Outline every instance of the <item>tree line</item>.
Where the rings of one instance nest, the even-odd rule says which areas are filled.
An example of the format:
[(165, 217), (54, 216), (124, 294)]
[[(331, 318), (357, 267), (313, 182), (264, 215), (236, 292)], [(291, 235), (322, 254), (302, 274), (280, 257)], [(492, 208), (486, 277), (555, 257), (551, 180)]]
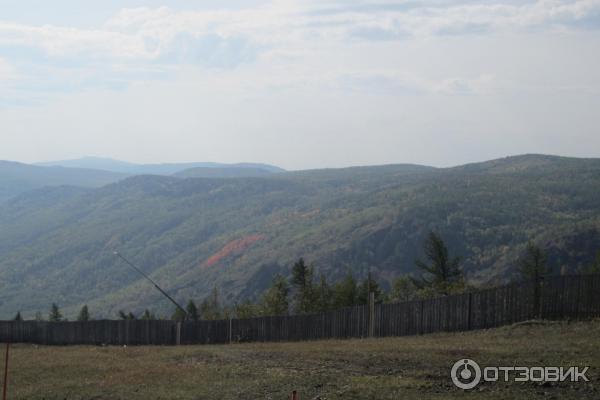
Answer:
[[(419, 272), (418, 276), (404, 275), (394, 280), (389, 291), (385, 292), (370, 271), (363, 280), (357, 280), (353, 273), (349, 272), (344, 278), (334, 283), (329, 283), (324, 273), (317, 274), (316, 268), (300, 258), (292, 267), (289, 280), (280, 274), (275, 274), (270, 286), (257, 301), (246, 300), (231, 307), (222, 306), (217, 287), (198, 306), (192, 298), (187, 303), (184, 311), (178, 308), (169, 316), (159, 316), (147, 309), (140, 315), (136, 315), (132, 312), (118, 311), (118, 318), (125, 320), (139, 319), (144, 320), (169, 319), (179, 321), (188, 320), (195, 321), (234, 318), (249, 318), (263, 316), (316, 313), (325, 312), (341, 308), (368, 304), (369, 293), (373, 293), (376, 303), (386, 303), (416, 300), (463, 293), (474, 288), (467, 283), (461, 264), (461, 257), (451, 256), (446, 244), (439, 234), (431, 231), (422, 245), (425, 260), (417, 259), (414, 264)], [(548, 267), (546, 255), (541, 247), (529, 241), (517, 264), (517, 279), (538, 279), (553, 272)], [(52, 303), (47, 320), (53, 322), (66, 321), (58, 305)], [(594, 262), (579, 272), (584, 273), (600, 273), (600, 251)], [(76, 321), (87, 321), (92, 319), (87, 305), (83, 305), (77, 317)], [(13, 320), (22, 320), (21, 312), (18, 312)], [(36, 313), (36, 320), (45, 320), (40, 313)], [(535, 299), (539, 297), (539, 288), (536, 287)]]

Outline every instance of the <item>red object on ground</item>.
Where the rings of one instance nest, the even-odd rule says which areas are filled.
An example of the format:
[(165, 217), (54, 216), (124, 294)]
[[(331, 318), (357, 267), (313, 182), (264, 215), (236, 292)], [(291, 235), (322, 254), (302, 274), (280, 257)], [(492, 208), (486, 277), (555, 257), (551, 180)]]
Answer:
[(231, 255), (237, 255), (242, 253), (250, 246), (256, 242), (264, 239), (266, 235), (258, 234), (254, 234), (238, 239), (234, 240), (228, 243), (223, 247), (219, 251), (213, 255), (204, 263), (207, 267), (211, 267), (219, 262), (223, 259)]

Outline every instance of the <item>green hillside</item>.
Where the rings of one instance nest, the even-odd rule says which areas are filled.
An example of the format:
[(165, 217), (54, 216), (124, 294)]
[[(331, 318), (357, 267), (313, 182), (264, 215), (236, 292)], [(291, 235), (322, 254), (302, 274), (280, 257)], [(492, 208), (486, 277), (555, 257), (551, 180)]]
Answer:
[(280, 173), (265, 177), (220, 179), (137, 176), (97, 189), (49, 188), (27, 193), (0, 205), (0, 317), (9, 317), (20, 308), (28, 317), (38, 310), (45, 312), (51, 302), (58, 302), (70, 315), (85, 302), (96, 315), (114, 316), (118, 308), (168, 310), (170, 305), (112, 254), (116, 249), (140, 266), (179, 300), (204, 298), (213, 286), (218, 286), (229, 303), (259, 294), (277, 271), (287, 274), (292, 262), (301, 255), (334, 280), (351, 270), (362, 276), (369, 267), (384, 285), (396, 276), (413, 271), (422, 241), (428, 230), (437, 230), (447, 241), (452, 252), (463, 256), (466, 275), (478, 282), (501, 281), (512, 277), (514, 263), (528, 240), (535, 240), (547, 248), (552, 266), (573, 271), (591, 261), (600, 244), (600, 159), (578, 159), (528, 155), (445, 169), (408, 165), (396, 165)]
[(27, 191), (47, 186), (57, 186), (66, 185), (88, 187), (99, 187), (126, 178), (126, 174), (91, 169), (37, 166), (8, 161), (4, 161), (0, 160), (0, 203), (4, 201)]
[(188, 169), (178, 172), (172, 175), (181, 178), (229, 178), (252, 177), (265, 177), (275, 172), (273, 171), (257, 167), (235, 167), (197, 167)]

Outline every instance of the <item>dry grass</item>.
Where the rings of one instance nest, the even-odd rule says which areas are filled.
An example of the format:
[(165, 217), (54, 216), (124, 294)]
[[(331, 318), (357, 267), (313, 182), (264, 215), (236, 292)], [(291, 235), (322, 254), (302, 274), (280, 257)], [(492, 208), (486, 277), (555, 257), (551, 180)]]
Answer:
[[(299, 390), (302, 399), (380, 399), (513, 398), (600, 399), (600, 321), (584, 323), (507, 327), (494, 330), (453, 334), (439, 334), (416, 337), (321, 342), (165, 347), (46, 347), (30, 345), (13, 345), (11, 353), (9, 399), (286, 399), (293, 388)], [(453, 387), (449, 377), (450, 368), (455, 361), (468, 356), (485, 365), (590, 365), (590, 382), (543, 385), (531, 383), (485, 384), (467, 393)]]

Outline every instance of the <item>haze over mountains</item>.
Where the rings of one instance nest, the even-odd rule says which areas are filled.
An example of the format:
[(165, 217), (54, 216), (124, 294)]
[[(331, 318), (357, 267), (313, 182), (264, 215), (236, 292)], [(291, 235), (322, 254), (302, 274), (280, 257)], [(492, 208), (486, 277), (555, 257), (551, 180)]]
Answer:
[(176, 175), (182, 177), (240, 177), (261, 176), (284, 171), (280, 168), (272, 165), (247, 163), (229, 164), (206, 162), (158, 164), (135, 164), (107, 158), (91, 157), (77, 159), (39, 163), (32, 165), (0, 160), (0, 202), (4, 201), (26, 191), (47, 186), (57, 186), (66, 185), (86, 187), (99, 187), (135, 175)]
[(120, 173), (101, 170), (69, 168), (59, 166), (47, 167), (43, 167), (8, 161), (4, 161), (0, 160), (0, 203), (15, 196), (33, 189), (49, 186), (71, 185), (85, 187), (99, 187), (123, 179), (129, 175)]
[(230, 169), (242, 170), (247, 169), (259, 170), (267, 172), (283, 172), (283, 169), (272, 165), (256, 163), (243, 163), (229, 164), (209, 162), (172, 163), (150, 164), (136, 164), (108, 158), (94, 157), (86, 157), (77, 159), (36, 163), (36, 165), (45, 166), (59, 166), (73, 168), (80, 168), (104, 170), (132, 175), (140, 175), (144, 174), (159, 175), (172, 175), (189, 169), (212, 168), (225, 170)]
[[(538, 155), (526, 155), (449, 168), (437, 168), (414, 165), (395, 165), (288, 172), (269, 166), (249, 164), (231, 166), (186, 164), (181, 170), (161, 169), (165, 175), (128, 176), (120, 165), (103, 171), (77, 168), (30, 166), (0, 163), (0, 191), (6, 193), (0, 207), (0, 318), (8, 318), (20, 309), (28, 318), (57, 301), (70, 314), (87, 302), (95, 315), (114, 317), (118, 309), (170, 311), (170, 305), (145, 282), (113, 256), (116, 249), (136, 263), (179, 300), (203, 299), (215, 285), (229, 304), (259, 295), (277, 271), (287, 275), (293, 261), (302, 256), (333, 280), (351, 271), (361, 278), (369, 268), (384, 285), (397, 276), (414, 271), (414, 259), (420, 255), (420, 244), (429, 230), (436, 230), (446, 239), (452, 252), (463, 256), (463, 266), (471, 280), (481, 283), (511, 279), (516, 259), (529, 239), (546, 247), (554, 270), (574, 271), (591, 261), (600, 245), (600, 159), (580, 159)], [(87, 179), (46, 181), (31, 179), (30, 175), (45, 169)], [(213, 168), (214, 176), (206, 177), (207, 168)], [(241, 172), (260, 176), (235, 176)]]

